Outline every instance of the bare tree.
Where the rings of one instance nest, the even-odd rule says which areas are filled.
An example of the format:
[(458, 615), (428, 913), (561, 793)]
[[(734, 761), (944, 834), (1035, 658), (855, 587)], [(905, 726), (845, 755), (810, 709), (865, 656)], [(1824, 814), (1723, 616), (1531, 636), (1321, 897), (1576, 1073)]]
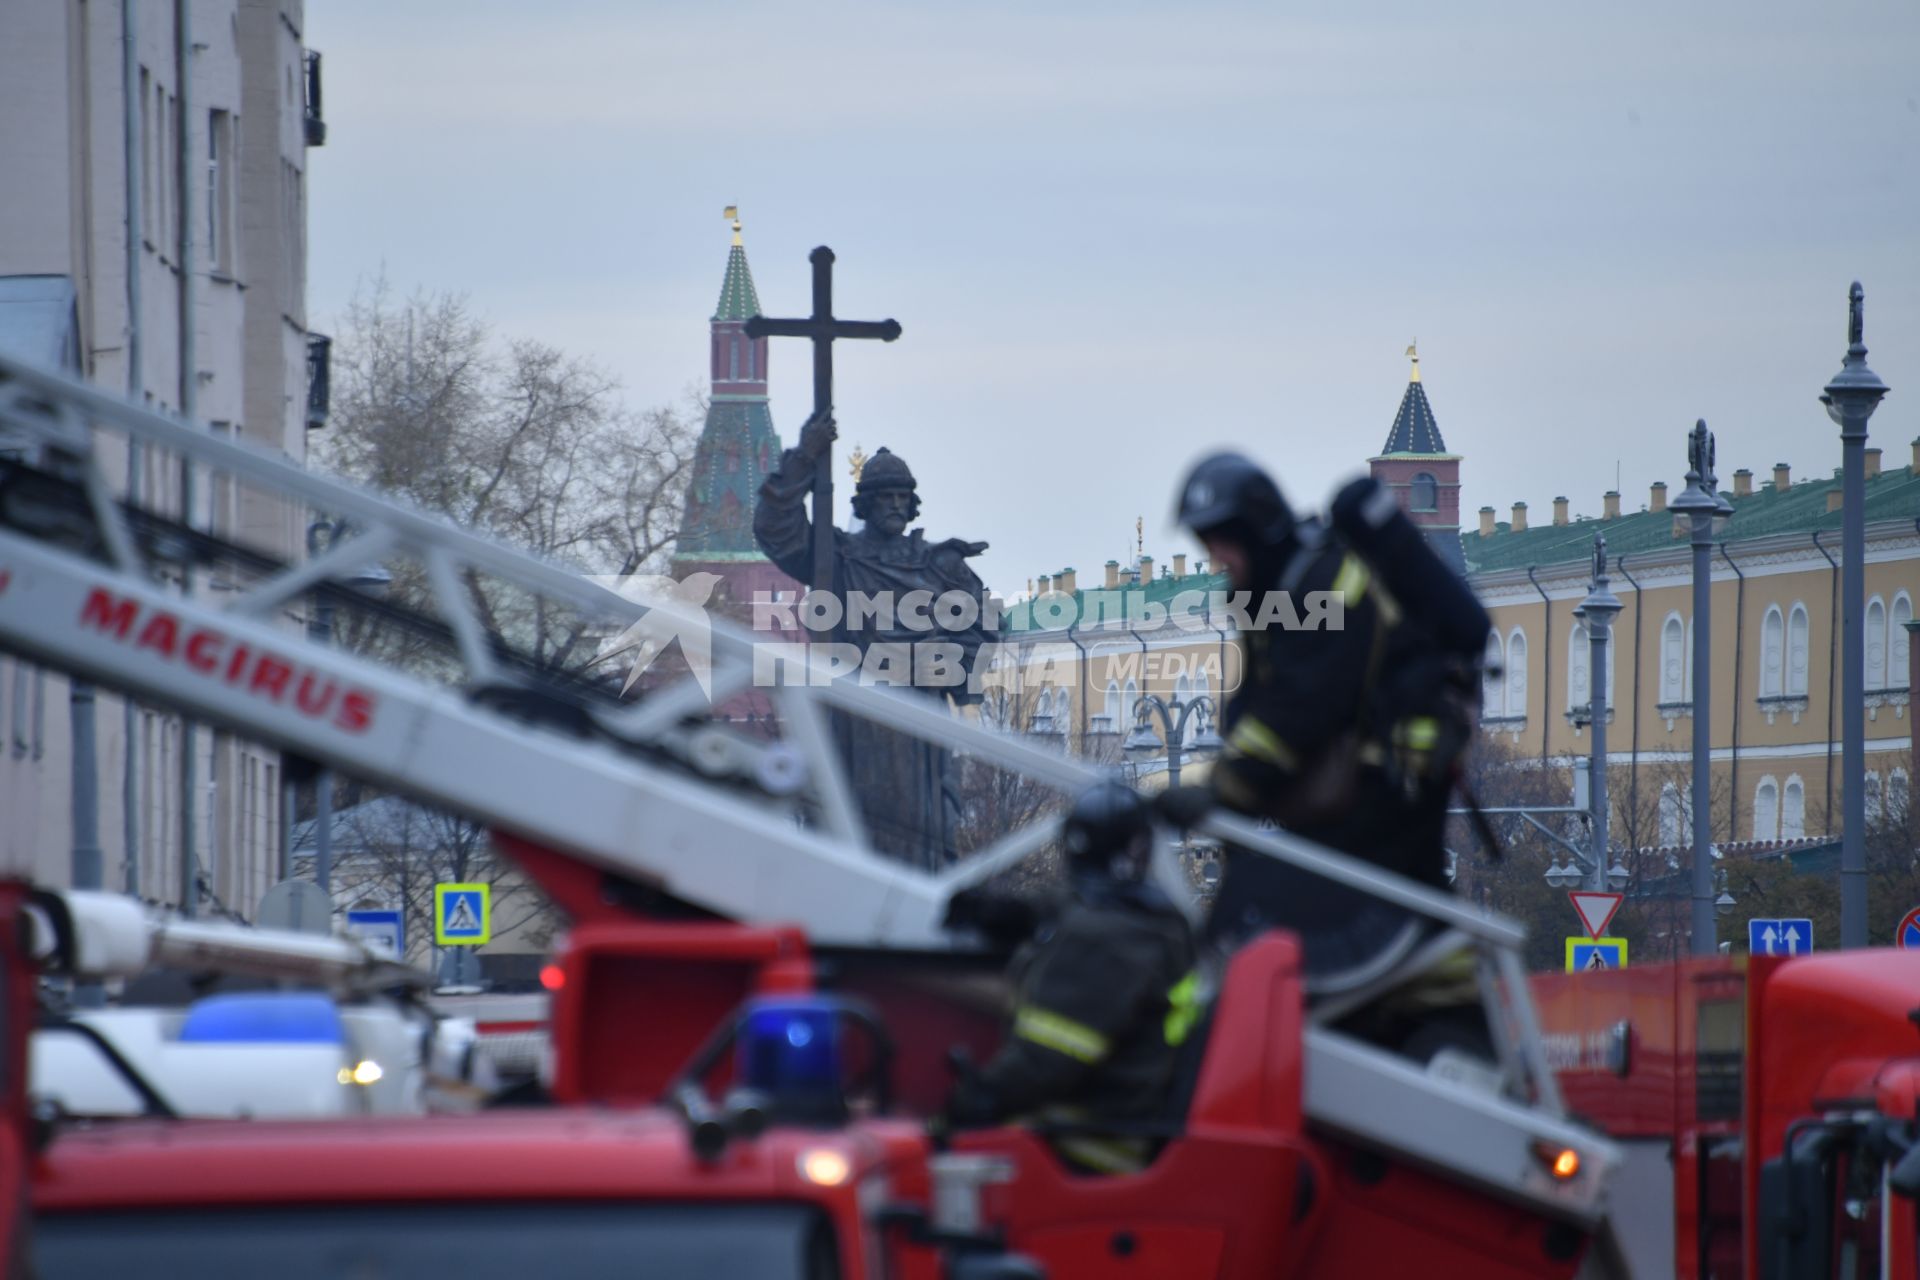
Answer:
[[(531, 339), (497, 340), (458, 295), (424, 295), (398, 300), (383, 278), (355, 295), (335, 344), (331, 427), (313, 450), (314, 464), (587, 573), (663, 572), (676, 535), (705, 401), (690, 392), (682, 405), (635, 412), (620, 401), (616, 381), (592, 363)], [(541, 662), (574, 659), (578, 620), (491, 582), (469, 582), (480, 621), (492, 631)], [(428, 597), (422, 575), (413, 566), (396, 566), (392, 592), (397, 602), (423, 608)], [(341, 638), (347, 644), (402, 643), (347, 622)]]

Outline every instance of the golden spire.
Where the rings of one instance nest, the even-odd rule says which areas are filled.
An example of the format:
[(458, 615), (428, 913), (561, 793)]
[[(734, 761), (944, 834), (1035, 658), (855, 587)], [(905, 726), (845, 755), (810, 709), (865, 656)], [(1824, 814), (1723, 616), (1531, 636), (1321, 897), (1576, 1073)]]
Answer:
[(848, 459), (850, 473), (856, 485), (860, 479), (868, 459), (860, 445), (856, 443)]
[(738, 207), (734, 205), (725, 206), (723, 213), (724, 218), (731, 220), (732, 239), (731, 244), (737, 247), (743, 244), (741, 237), (742, 226), (738, 212)]
[(1405, 355), (1413, 362), (1409, 381), (1418, 384), (1421, 380), (1417, 350), (1417, 339), (1407, 347)]

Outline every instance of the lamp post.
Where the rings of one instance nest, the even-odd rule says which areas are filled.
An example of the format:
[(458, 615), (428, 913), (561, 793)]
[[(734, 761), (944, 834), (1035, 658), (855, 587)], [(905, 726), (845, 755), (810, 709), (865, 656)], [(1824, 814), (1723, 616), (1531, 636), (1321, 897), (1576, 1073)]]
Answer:
[[(1213, 727), (1215, 707), (1210, 696), (1201, 694), (1182, 699), (1176, 696), (1171, 703), (1149, 692), (1140, 697), (1135, 725), (1122, 746), (1126, 754), (1137, 762), (1144, 761), (1156, 753), (1164, 740), (1167, 755), (1169, 788), (1179, 785), (1180, 768), (1183, 754), (1207, 758), (1218, 752), (1222, 744)], [(1149, 722), (1149, 712), (1157, 714), (1164, 732), (1164, 738), (1155, 738)], [(1185, 742), (1185, 730), (1189, 720), (1196, 718), (1199, 726), (1191, 743)]]
[(1606, 659), (1612, 621), (1622, 608), (1622, 603), (1609, 589), (1606, 568), (1606, 546), (1604, 536), (1595, 532), (1593, 571), (1590, 592), (1582, 604), (1590, 642), (1590, 674), (1591, 762), (1590, 768), (1592, 887), (1600, 891), (1607, 890), (1609, 870), (1609, 818), (1607, 776), (1607, 676)]
[[(319, 888), (331, 896), (333, 771), (323, 766), (315, 774), (316, 796), (314, 878)], [(334, 606), (324, 585), (315, 591), (315, 608), (309, 623), (309, 638), (329, 648), (333, 641)], [(344, 582), (355, 591), (377, 599), (384, 597), (391, 583), (391, 574), (378, 564), (360, 567)], [(317, 519), (309, 524), (307, 531), (307, 548), (310, 559), (330, 550), (346, 530), (340, 521)]]
[(1843, 814), (1840, 882), (1842, 948), (1863, 947), (1868, 943), (1864, 824), (1864, 637), (1863, 633), (1864, 557), (1864, 452), (1868, 420), (1889, 388), (1867, 367), (1864, 340), (1864, 290), (1856, 280), (1849, 290), (1849, 345), (1841, 369), (1827, 385), (1819, 398), (1840, 430), (1843, 449), (1842, 530), (1842, 740)]
[(1718, 496), (1714, 468), (1715, 442), (1703, 419), (1698, 421), (1689, 438), (1687, 487), (1671, 508), (1689, 516), (1693, 558), (1692, 747), (1692, 831), (1693, 853), (1691, 919), (1692, 953), (1697, 956), (1716, 954), (1714, 886), (1710, 829), (1711, 631), (1710, 590), (1713, 518), (1731, 513), (1731, 506)]

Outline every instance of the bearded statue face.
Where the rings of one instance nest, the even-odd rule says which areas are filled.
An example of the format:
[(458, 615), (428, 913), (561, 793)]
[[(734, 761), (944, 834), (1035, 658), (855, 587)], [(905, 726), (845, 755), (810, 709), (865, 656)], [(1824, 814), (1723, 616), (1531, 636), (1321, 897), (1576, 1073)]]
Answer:
[(917, 494), (911, 488), (884, 488), (857, 495), (855, 500), (856, 512), (864, 521), (868, 532), (883, 539), (892, 539), (901, 537), (917, 513), (919, 505)]

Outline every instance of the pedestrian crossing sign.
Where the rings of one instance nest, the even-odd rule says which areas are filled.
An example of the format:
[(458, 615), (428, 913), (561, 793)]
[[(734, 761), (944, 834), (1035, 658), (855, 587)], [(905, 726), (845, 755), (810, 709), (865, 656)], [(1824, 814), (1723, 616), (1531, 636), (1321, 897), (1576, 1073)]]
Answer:
[(1628, 944), (1626, 938), (1569, 936), (1565, 940), (1566, 969), (1569, 973), (1615, 969), (1624, 969), (1627, 965)]
[(489, 942), (491, 934), (490, 909), (490, 885), (475, 883), (444, 883), (435, 885), (435, 943), (444, 946), (476, 946)]

